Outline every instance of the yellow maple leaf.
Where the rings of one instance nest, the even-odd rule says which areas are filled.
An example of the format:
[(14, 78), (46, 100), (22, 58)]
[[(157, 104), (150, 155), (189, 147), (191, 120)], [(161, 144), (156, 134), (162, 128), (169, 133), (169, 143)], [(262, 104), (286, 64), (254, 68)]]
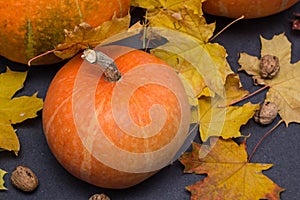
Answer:
[(7, 175), (7, 172), (1, 169), (0, 170), (0, 190), (6, 190), (8, 189), (4, 186), (4, 182), (5, 183), (3, 178), (6, 173)]
[(239, 145), (232, 140), (225, 140), (215, 137), (210, 139), (210, 145), (193, 143), (193, 147), (192, 152), (185, 152), (179, 160), (185, 167), (185, 173), (207, 174), (207, 177), (202, 180), (197, 182), (192, 185), (186, 187), (187, 190), (191, 192), (191, 200), (202, 199), (208, 200), (231, 199), (247, 200), (260, 199), (280, 199), (280, 194), (284, 189), (280, 187), (263, 174), (262, 171), (271, 168), (272, 164), (249, 163), (247, 160), (247, 155), (245, 142)]
[[(95, 47), (107, 39), (116, 35), (121, 34), (127, 31), (129, 27), (130, 23), (130, 16), (129, 13), (126, 17), (118, 18), (115, 16), (109, 21), (104, 22), (103, 24), (99, 26), (94, 28), (88, 24), (84, 22), (75, 27), (73, 31), (65, 30), (65, 42), (56, 46), (54, 51), (55, 55), (63, 59), (70, 58), (80, 51), (88, 47), (92, 48)], [(129, 32), (128, 34), (123, 35), (124, 38), (132, 36)], [(119, 40), (123, 38), (118, 38)]]
[(196, 14), (202, 15), (203, 14), (202, 9), (202, 3), (206, 0), (131, 0), (131, 5), (137, 7), (141, 7), (146, 9), (150, 12), (155, 13), (162, 12), (167, 10), (170, 12), (177, 12), (183, 9), (183, 8), (187, 8), (191, 10)]
[(211, 96), (215, 92), (222, 96), (223, 88), (227, 75), (233, 73), (229, 65), (226, 60), (227, 54), (225, 48), (216, 43), (210, 43), (209, 40), (212, 36), (215, 28), (215, 23), (207, 24), (202, 12), (202, 1), (191, 0), (187, 1), (178, 0), (174, 1), (168, 1), (152, 0), (148, 1), (134, 0), (133, 5), (142, 7), (147, 9), (146, 17), (149, 23), (150, 29), (146, 29), (150, 32), (145, 35), (159, 35), (167, 39), (168, 42), (151, 50), (151, 54), (155, 55), (165, 61), (172, 66), (190, 83), (194, 90), (195, 98), (199, 95), (206, 86), (212, 91)]
[(221, 97), (218, 94), (214, 97), (204, 96), (200, 97), (198, 102), (199, 104), (200, 136), (202, 141), (206, 141), (209, 137), (214, 136), (220, 136), (226, 139), (234, 137), (240, 137), (241, 135), (239, 130), (241, 126), (247, 123), (250, 118), (252, 118), (259, 106), (254, 104), (248, 103), (241, 106), (221, 106), (226, 105), (235, 100), (239, 99), (248, 94), (248, 92), (241, 87), (239, 78), (235, 75), (228, 75), (224, 88), (225, 92), (225, 98)]
[(164, 1), (160, 0), (146, 0), (148, 1), (140, 0), (134, 0), (130, 2), (134, 6), (141, 7), (147, 9), (146, 19), (148, 20), (151, 27), (156, 27), (165, 28), (178, 31), (184, 33), (189, 34), (195, 37), (204, 42), (207, 42), (212, 35), (215, 28), (215, 23), (207, 24), (205, 18), (201, 15), (203, 15), (202, 8), (202, 2), (205, 0), (168, 0)]
[(170, 65), (174, 67), (182, 76), (189, 80), (190, 84), (194, 87), (195, 97), (198, 97), (202, 91), (206, 86), (215, 93), (221, 96), (224, 96), (223, 90), (226, 79), (228, 75), (233, 73), (229, 65), (226, 60), (227, 53), (224, 47), (215, 43), (211, 43), (201, 44), (193, 38), (187, 35), (179, 34), (175, 32), (173, 33), (169, 32), (170, 36), (160, 33), (161, 34), (168, 39), (169, 42), (152, 50), (151, 53), (165, 61)]
[(271, 40), (267, 40), (261, 37), (261, 56), (267, 55), (271, 55), (279, 57), (280, 71), (274, 78), (270, 79), (264, 79), (260, 77), (260, 71), (259, 66), (260, 62), (259, 58), (243, 53), (240, 54), (239, 63), (241, 66), (240, 70), (245, 70), (248, 74), (253, 76), (254, 83), (262, 85), (266, 85), (270, 87), (269, 91), (267, 92), (266, 101), (273, 102), (278, 106), (279, 110), (279, 114), (283, 120), (287, 125), (292, 122), (300, 123), (300, 86), (300, 60), (296, 63), (291, 64), (291, 44), (288, 40), (284, 34), (274, 36)]
[(36, 112), (43, 108), (43, 99), (37, 98), (37, 94), (33, 94), (32, 96), (24, 96), (12, 98), (17, 91), (23, 87), (23, 84), (26, 78), (27, 72), (12, 72), (8, 67), (6, 73), (0, 74), (0, 149), (4, 150), (13, 151), (17, 155), (20, 148), (20, 145), (16, 134), (12, 124), (20, 123), (29, 118), (33, 118), (37, 116)]

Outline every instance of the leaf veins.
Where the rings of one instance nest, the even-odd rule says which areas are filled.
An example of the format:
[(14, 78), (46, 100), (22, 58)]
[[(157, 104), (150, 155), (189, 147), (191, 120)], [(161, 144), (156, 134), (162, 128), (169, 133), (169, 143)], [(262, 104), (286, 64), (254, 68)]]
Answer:
[(185, 166), (185, 173), (207, 174), (207, 177), (200, 181), (199, 181), (192, 185), (186, 187), (187, 190), (191, 192), (191, 200), (205, 199), (206, 200), (233, 199), (247, 200), (260, 199), (280, 199), (280, 194), (284, 189), (280, 187), (262, 173), (263, 170), (267, 170), (273, 166), (271, 164), (249, 163), (247, 161), (247, 154), (245, 145), (243, 142), (240, 146), (232, 140), (225, 140), (215, 137), (210, 139), (210, 145), (193, 143), (193, 147), (192, 152), (187, 152), (180, 158), (180, 162)]

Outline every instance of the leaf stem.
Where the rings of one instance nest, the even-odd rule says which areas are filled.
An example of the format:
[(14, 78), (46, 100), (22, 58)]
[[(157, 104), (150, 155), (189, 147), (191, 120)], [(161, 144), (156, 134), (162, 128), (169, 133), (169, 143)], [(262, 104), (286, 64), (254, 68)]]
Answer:
[(46, 55), (54, 52), (55, 50), (56, 49), (51, 49), (53, 50), (50, 50), (46, 52), (36, 56), (30, 59), (27, 63), (28, 66), (31, 66), (31, 62), (37, 59)]
[(237, 100), (232, 101), (230, 104), (223, 106), (217, 106), (220, 108), (231, 106), (240, 102), (253, 96), (259, 93), (260, 92), (261, 92), (271, 87), (268, 85), (266, 85), (257, 90), (247, 95), (246, 95), (243, 97)]
[(209, 42), (213, 40), (217, 37), (229, 27), (238, 21), (244, 18), (243, 14), (242, 16), (236, 19), (224, 27), (224, 28), (211, 38), (210, 37)]
[(266, 138), (268, 136), (283, 122), (282, 118), (277, 124), (266, 133), (263, 135), (263, 136), (258, 142), (254, 148), (248, 159), (248, 162), (250, 162), (253, 157), (253, 156), (257, 150), (258, 148), (261, 144)]
[[(146, 38), (147, 40), (147, 35), (148, 31), (147, 22), (146, 21), (142, 24), (143, 26), (143, 44), (142, 45), (143, 49), (147, 49)], [(146, 11), (145, 15), (144, 19), (145, 17), (145, 20), (148, 20), (148, 11)]]

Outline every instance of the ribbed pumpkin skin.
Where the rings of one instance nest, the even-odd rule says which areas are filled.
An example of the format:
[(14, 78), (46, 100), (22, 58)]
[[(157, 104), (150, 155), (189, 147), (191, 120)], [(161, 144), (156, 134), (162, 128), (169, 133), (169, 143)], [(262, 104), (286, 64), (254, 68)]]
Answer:
[[(54, 48), (58, 44), (62, 43), (64, 40), (64, 29), (73, 30), (75, 26), (82, 22), (88, 23), (95, 27), (102, 24), (103, 22), (111, 19), (116, 11), (117, 16), (123, 16), (127, 14), (129, 8), (130, 0), (53, 0), (49, 1), (37, 0), (21, 0), (23, 1), (8, 0), (4, 1), (0, 1), (0, 11), (1, 15), (0, 20), (0, 55), (5, 57), (10, 60), (17, 62), (26, 64), (29, 59)], [(46, 64), (58, 62), (60, 60), (53, 55), (36, 60), (33, 64)]]
[(256, 18), (263, 17), (278, 13), (290, 7), (300, 0), (206, 0), (203, 5), (204, 12), (214, 15), (227, 17), (232, 18), (237, 18), (242, 16), (243, 14), (245, 18)]
[[(105, 149), (102, 151), (96, 150), (104, 144), (97, 131), (95, 132), (94, 126), (101, 126), (106, 137), (116, 147), (129, 154), (138, 154), (156, 151), (163, 147), (172, 141), (180, 124), (181, 111), (178, 108), (178, 103), (174, 94), (164, 87), (159, 85), (146, 84), (134, 92), (134, 96), (129, 100), (130, 110), (130, 114), (135, 123), (140, 126), (144, 126), (152, 122), (149, 116), (149, 108), (153, 106), (153, 102), (164, 106), (166, 114), (166, 121), (159, 133), (150, 137), (142, 138), (126, 134), (114, 120), (112, 112), (112, 108), (115, 104), (111, 101), (113, 93), (117, 83), (108, 82), (101, 77), (94, 96), (87, 99), (95, 99), (95, 108), (97, 115), (97, 125), (87, 116), (90, 112), (87, 106), (88, 102), (83, 101), (79, 111), (88, 125), (83, 127), (76, 122), (74, 111), (75, 109), (74, 104), (81, 98), (89, 95), (85, 89), (79, 91), (75, 89), (74, 90), (82, 61), (78, 55), (65, 65), (56, 75), (49, 87), (44, 104), (43, 115), (43, 125), (45, 134), (50, 148), (57, 159), (71, 174), (83, 180), (100, 187), (109, 188), (126, 188), (137, 184), (156, 173), (158, 170), (134, 173), (113, 169), (97, 159), (97, 154), (103, 154), (113, 158), (118, 155), (113, 153), (113, 149)], [(164, 62), (142, 51), (135, 50), (131, 52), (119, 57), (115, 61), (121, 73), (124, 74), (138, 66), (151, 63), (166, 65)], [(136, 160), (127, 161), (125, 156), (114, 161), (117, 166), (125, 162), (129, 165), (138, 165)], [(82, 137), (79, 133), (82, 128), (92, 130)], [(189, 122), (183, 137), (178, 141), (183, 142), (188, 131)], [(80, 83), (88, 86), (92, 84), (88, 80)], [(182, 144), (177, 143), (175, 153), (176, 153)], [(87, 149), (89, 145), (93, 145), (92, 152)], [(92, 73), (84, 76), (96, 76)], [(78, 93), (78, 100), (73, 95)], [(174, 159), (170, 155), (168, 159)], [(174, 79), (170, 79), (171, 84)], [(155, 118), (160, 118), (156, 114)], [(140, 163), (141, 167), (145, 163)]]

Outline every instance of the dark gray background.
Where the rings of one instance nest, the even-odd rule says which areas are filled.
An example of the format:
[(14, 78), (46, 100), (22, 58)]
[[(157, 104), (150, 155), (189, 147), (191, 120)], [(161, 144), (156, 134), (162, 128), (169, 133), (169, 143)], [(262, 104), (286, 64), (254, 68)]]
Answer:
[[(43, 132), (41, 121), (41, 112), (39, 112), (39, 117), (25, 121), (26, 122), (14, 126), (17, 130), (21, 145), (21, 150), (17, 158), (10, 152), (0, 152), (0, 167), (10, 173), (4, 177), (8, 191), (0, 191), (0, 199), (6, 199), (13, 200), (22, 199), (54, 200), (73, 199), (80, 200), (88, 199), (92, 194), (104, 192), (110, 196), (112, 200), (135, 200), (139, 199), (148, 200), (154, 200), (167, 199), (178, 200), (189, 199), (189, 192), (185, 191), (185, 186), (204, 178), (204, 176), (188, 174), (183, 174), (183, 166), (178, 162), (166, 167), (154, 176), (142, 183), (129, 189), (117, 190), (109, 190), (96, 187), (75, 178), (62, 168), (60, 164), (54, 158), (47, 145)], [(237, 62), (239, 52), (246, 52), (253, 55), (259, 56), (260, 52), (260, 46), (259, 35), (271, 40), (273, 35), (285, 32), (289, 40), (293, 42), (292, 49), (292, 62), (300, 61), (300, 31), (291, 31), (291, 20), (294, 19), (293, 13), (300, 12), (300, 2), (298, 4), (282, 13), (259, 19), (243, 20), (233, 25), (213, 41), (221, 44), (227, 49), (228, 55), (228, 61), (235, 72), (239, 66)], [(267, 163), (273, 163), (275, 167), (263, 173), (280, 186), (286, 188), (281, 197), (285, 200), (295, 200), (300, 199), (299, 185), (300, 175), (299, 171), (300, 165), (299, 154), (300, 128), (300, 124), (290, 124), (287, 129), (282, 123), (262, 144), (254, 156), (252, 162)], [(31, 95), (37, 91), (39, 97), (44, 98), (51, 80), (62, 65), (61, 63), (57, 65), (32, 67), (29, 69), (28, 76), (25, 86), (17, 95)], [(10, 174), (17, 165), (24, 165), (30, 167), (39, 177), (40, 185), (34, 193), (26, 194), (19, 191), (12, 186), (9, 180)], [(257, 142), (267, 130), (269, 130), (279, 119), (272, 124), (265, 127), (257, 125), (251, 120), (242, 129), (243, 134), (247, 135), (251, 132), (251, 136), (248, 140), (248, 152), (251, 152)], [(207, 16), (209, 22), (217, 21), (217, 32), (233, 20), (219, 17)], [(252, 79), (243, 73), (240, 73), (242, 82), (248, 91), (253, 91), (257, 88), (252, 85)], [(2, 72), (7, 64), (13, 69), (27, 68), (26, 67), (1, 58), (0, 63)], [(254, 103), (261, 102), (264, 96), (264, 92), (250, 99)], [(133, 13), (134, 17), (141, 14), (136, 9)]]

